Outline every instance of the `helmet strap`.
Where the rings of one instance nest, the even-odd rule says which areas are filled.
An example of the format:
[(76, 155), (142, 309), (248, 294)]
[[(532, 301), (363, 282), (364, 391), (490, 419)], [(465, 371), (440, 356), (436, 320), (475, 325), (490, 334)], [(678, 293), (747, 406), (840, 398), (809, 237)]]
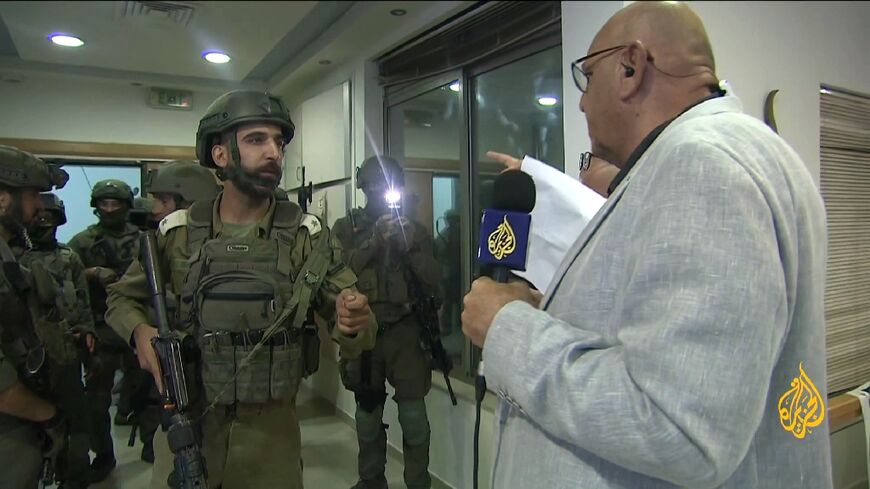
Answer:
[(229, 143), (230, 147), (231, 159), (230, 164), (234, 165), (238, 171), (241, 171), (241, 160), (240, 153), (237, 142), (237, 131), (235, 128), (232, 132), (232, 136)]

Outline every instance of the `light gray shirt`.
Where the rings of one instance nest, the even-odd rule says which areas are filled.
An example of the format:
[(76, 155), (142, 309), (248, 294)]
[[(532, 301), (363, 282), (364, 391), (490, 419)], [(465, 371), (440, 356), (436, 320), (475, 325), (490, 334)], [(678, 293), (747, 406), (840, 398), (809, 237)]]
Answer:
[(493, 486), (497, 488), (726, 488), (743, 489), (800, 488), (823, 489), (832, 487), (826, 403), (825, 339), (823, 301), (826, 236), (823, 203), (808, 171), (792, 148), (762, 123), (743, 114), (739, 99), (730, 95), (701, 103), (674, 120), (649, 148), (581, 234), (560, 265), (539, 310), (520, 302), (509, 303), (496, 315), (484, 347), (485, 373), (490, 388), (501, 396), (496, 415)]

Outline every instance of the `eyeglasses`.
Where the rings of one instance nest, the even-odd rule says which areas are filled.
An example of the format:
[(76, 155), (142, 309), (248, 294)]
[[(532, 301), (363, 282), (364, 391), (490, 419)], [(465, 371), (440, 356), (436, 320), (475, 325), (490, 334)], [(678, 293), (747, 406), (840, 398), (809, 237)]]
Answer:
[(587, 151), (582, 153), (579, 158), (579, 175), (581, 179), (584, 172), (588, 170), (591, 165), (592, 157), (592, 153)]
[(592, 75), (592, 71), (584, 71), (580, 65), (585, 61), (594, 57), (607, 53), (613, 54), (619, 50), (628, 47), (628, 45), (620, 45), (592, 53), (578, 59), (571, 63), (571, 67), (574, 83), (581, 92), (586, 93), (588, 87), (589, 79)]

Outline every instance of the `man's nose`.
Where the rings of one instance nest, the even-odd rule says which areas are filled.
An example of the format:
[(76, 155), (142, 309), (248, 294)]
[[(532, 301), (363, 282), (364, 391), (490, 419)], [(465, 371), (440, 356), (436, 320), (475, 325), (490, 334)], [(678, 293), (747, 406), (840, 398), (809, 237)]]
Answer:
[(266, 151), (266, 156), (272, 159), (278, 160), (282, 158), (283, 152), (283, 147), (282, 143), (273, 140), (268, 143)]

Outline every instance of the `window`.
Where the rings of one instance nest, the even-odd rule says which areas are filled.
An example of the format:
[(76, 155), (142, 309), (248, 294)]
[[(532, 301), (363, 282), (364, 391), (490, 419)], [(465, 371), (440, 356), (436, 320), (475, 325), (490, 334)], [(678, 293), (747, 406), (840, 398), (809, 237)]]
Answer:
[(58, 160), (48, 158), (47, 161), (63, 164), (63, 169), (71, 176), (64, 188), (54, 191), (63, 202), (68, 222), (57, 229), (57, 238), (59, 242), (66, 243), (77, 234), (98, 220), (90, 205), (90, 196), (93, 185), (102, 180), (109, 179), (118, 179), (127, 183), (138, 197), (140, 193), (143, 169), (139, 161), (109, 161), (97, 163), (90, 163), (82, 161)]
[(828, 378), (828, 388), (831, 393), (852, 388), (870, 380), (870, 97), (824, 86), (821, 91), (821, 154), (820, 185), (827, 212), (828, 236), (828, 255), (825, 300)]
[[(453, 376), (471, 378), (479, 353), (462, 334), (460, 319), (462, 300), (476, 274), (477, 236), (482, 209), (490, 205), (494, 180), (503, 167), (485, 157), (486, 151), (493, 150), (518, 156), (530, 155), (562, 169), (564, 156), (562, 105), (562, 78), (560, 6), (559, 2), (495, 2), (489, 9), (464, 21), (469, 33), (453, 27), (437, 33), (431, 44), (422, 42), (380, 62), (381, 75), (387, 84), (385, 96), (386, 153), (403, 161), (405, 168), (406, 193), (418, 197), (415, 216), (434, 236), (436, 256), (441, 266), (445, 300), (440, 312), (442, 340), (456, 367)], [(476, 54), (470, 57), (463, 43), (461, 52), (455, 50), (463, 39), (472, 40), (469, 49)], [(502, 37), (492, 34), (500, 29), (505, 31)], [(512, 28), (503, 30), (506, 21)]]
[(405, 193), (416, 205), (405, 213), (425, 226), (434, 240), (434, 251), (441, 267), (441, 288), (444, 294), (443, 304), (439, 313), (442, 341), (455, 365), (462, 365), (465, 352), (465, 341), (459, 320), (463, 291), (461, 231), (465, 213), (459, 189), (461, 161), (462, 157), (460, 139), (461, 127), (459, 81), (451, 80), (389, 108), (389, 154), (400, 159), (405, 165)]

